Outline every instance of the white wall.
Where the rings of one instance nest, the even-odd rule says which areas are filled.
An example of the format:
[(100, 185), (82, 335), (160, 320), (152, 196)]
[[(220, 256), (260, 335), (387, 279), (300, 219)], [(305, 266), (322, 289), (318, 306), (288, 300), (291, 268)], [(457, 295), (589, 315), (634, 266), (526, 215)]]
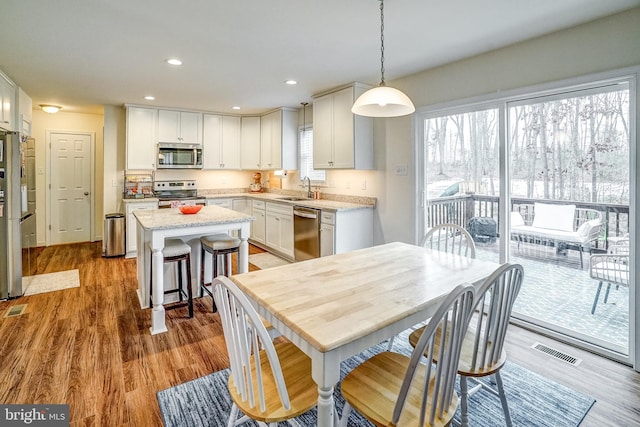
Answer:
[[(640, 7), (626, 12), (444, 66), (422, 72), (390, 83), (407, 93), (418, 108), (445, 102), (608, 70), (640, 64)], [(375, 171), (329, 171), (327, 176), (330, 187), (323, 192), (378, 197), (377, 219), (374, 240), (376, 244), (393, 241), (413, 242), (413, 166), (414, 162), (413, 143), (413, 122), (411, 117), (374, 120), (375, 150)], [(124, 116), (121, 107), (105, 107), (105, 212), (119, 210), (116, 201), (120, 199), (107, 190), (111, 179), (120, 177), (124, 168)], [(249, 185), (252, 172), (207, 172), (199, 186), (205, 188), (243, 187)], [(283, 188), (300, 189), (298, 176), (292, 175), (283, 181)], [(409, 172), (406, 176), (394, 174), (398, 165), (406, 165)], [(307, 107), (307, 123), (312, 115), (311, 107)], [(120, 109), (117, 114), (110, 109)], [(361, 189), (366, 180), (366, 190)]]
[[(413, 101), (417, 108), (493, 93), (503, 90), (518, 88), (640, 64), (640, 7), (613, 16), (440, 67), (423, 72), (389, 83), (405, 92)], [(402, 241), (413, 242), (413, 211), (414, 201), (412, 180), (394, 174), (396, 164), (409, 164), (409, 175), (414, 174), (413, 126), (411, 117), (386, 119), (382, 139), (377, 135), (376, 140), (385, 146), (385, 150), (377, 149), (379, 153), (386, 152), (385, 160), (376, 159), (384, 168), (384, 184), (380, 185), (378, 197), (381, 228), (379, 235), (375, 236), (376, 242)]]
[(93, 235), (100, 241), (102, 235), (103, 201), (102, 189), (103, 185), (103, 116), (98, 114), (92, 114), (70, 113), (62, 111), (55, 114), (48, 114), (38, 108), (33, 110), (32, 123), (32, 135), (36, 141), (36, 186), (37, 190), (36, 201), (37, 223), (37, 246), (45, 246), (46, 230), (48, 213), (46, 209), (46, 199), (47, 195), (46, 180), (49, 167), (46, 163), (47, 147), (48, 141), (46, 139), (47, 131), (87, 132), (95, 134), (94, 156), (95, 160), (94, 204), (94, 221), (95, 227)]

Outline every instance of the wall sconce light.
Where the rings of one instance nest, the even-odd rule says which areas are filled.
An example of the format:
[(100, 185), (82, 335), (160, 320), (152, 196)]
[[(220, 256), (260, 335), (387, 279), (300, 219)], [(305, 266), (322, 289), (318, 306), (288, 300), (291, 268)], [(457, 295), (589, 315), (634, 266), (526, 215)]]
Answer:
[(52, 114), (57, 113), (62, 107), (54, 105), (40, 105), (40, 106), (44, 112)]

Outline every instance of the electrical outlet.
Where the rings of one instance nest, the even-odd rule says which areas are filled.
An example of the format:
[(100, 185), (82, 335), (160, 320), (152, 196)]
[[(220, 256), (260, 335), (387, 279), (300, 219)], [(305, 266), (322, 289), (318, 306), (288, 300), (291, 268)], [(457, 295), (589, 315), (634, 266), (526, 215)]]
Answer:
[(361, 184), (361, 188), (362, 190), (366, 190), (367, 188), (367, 181), (365, 180), (363, 180)]
[(116, 187), (118, 186), (117, 181), (117, 179), (112, 179), (112, 187)]
[(350, 181), (346, 181), (345, 187), (346, 189), (350, 189), (351, 188), (351, 184)]

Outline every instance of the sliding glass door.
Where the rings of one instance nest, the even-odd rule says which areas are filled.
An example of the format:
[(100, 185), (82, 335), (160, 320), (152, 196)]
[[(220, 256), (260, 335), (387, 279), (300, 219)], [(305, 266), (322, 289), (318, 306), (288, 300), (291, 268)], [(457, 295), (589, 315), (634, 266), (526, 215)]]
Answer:
[(632, 142), (635, 127), (633, 79), (621, 78), (530, 93), (521, 93), (454, 108), (436, 109), (420, 113), (417, 130), (419, 204), (416, 241), (431, 227), (446, 222), (454, 222), (465, 227), (475, 239), (477, 258), (520, 263), (525, 267), (525, 279), (514, 309), (514, 319), (551, 335), (630, 364), (634, 342), (631, 338), (634, 285), (632, 229), (635, 170), (631, 168), (635, 151)]
[(524, 265), (529, 274), (514, 308), (515, 317), (588, 343), (608, 354), (629, 355), (629, 218), (630, 188), (629, 87), (626, 82), (507, 103), (511, 210), (510, 219), (510, 259)]

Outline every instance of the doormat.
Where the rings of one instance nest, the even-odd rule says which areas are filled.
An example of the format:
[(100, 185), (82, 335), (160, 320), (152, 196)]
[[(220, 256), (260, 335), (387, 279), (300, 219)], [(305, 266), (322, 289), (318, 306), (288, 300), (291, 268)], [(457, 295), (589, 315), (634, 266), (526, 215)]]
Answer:
[(79, 271), (78, 269), (64, 271), (23, 277), (23, 295), (25, 296), (62, 290), (72, 288), (80, 287)]
[(27, 304), (20, 304), (11, 307), (8, 309), (4, 316), (6, 318), (15, 317), (19, 316), (23, 314), (27, 306)]
[(261, 269), (265, 269), (285, 265), (290, 264), (290, 262), (270, 253), (266, 253), (253, 254), (248, 256), (248, 262)]

